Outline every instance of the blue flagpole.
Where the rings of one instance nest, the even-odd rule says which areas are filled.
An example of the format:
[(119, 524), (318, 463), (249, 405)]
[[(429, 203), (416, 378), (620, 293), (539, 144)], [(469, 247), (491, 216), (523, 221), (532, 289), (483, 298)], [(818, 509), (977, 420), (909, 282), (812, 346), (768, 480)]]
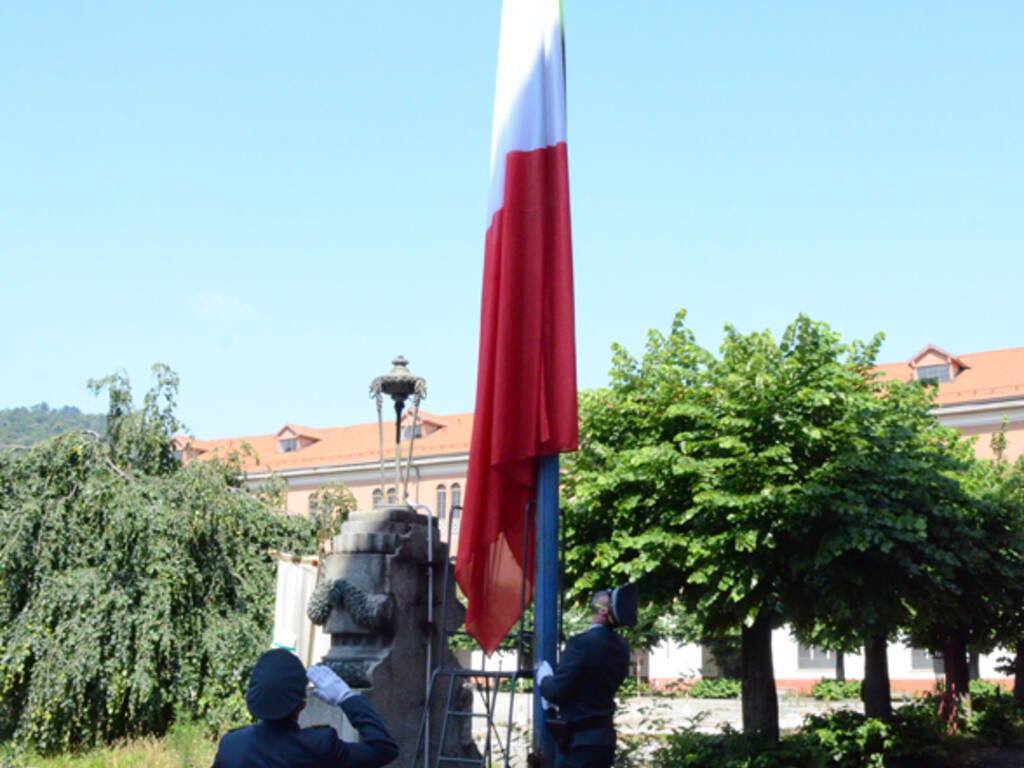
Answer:
[[(534, 603), (534, 665), (546, 660), (554, 667), (556, 663), (558, 639), (559, 571), (559, 455), (553, 454), (538, 458), (537, 500)], [(534, 748), (540, 754), (542, 768), (552, 768), (555, 758), (555, 743), (544, 725), (544, 714), (539, 692), (534, 693)]]

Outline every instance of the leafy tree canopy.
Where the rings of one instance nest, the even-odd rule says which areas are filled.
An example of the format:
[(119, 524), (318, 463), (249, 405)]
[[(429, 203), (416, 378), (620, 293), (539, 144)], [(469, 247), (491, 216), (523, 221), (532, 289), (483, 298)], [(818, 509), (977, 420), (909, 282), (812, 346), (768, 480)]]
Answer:
[(801, 316), (776, 343), (767, 332), (742, 335), (729, 326), (718, 358), (697, 345), (680, 312), (668, 337), (652, 330), (644, 357), (638, 361), (616, 346), (610, 387), (581, 394), (581, 449), (567, 461), (567, 568), (577, 589), (584, 591), (603, 581), (635, 580), (646, 598), (665, 606), (679, 600), (698, 616), (705, 632), (713, 636), (736, 628), (766, 612), (781, 617), (798, 595), (795, 588), (803, 571), (814, 565), (816, 542), (808, 540), (805, 498), (809, 487), (857, 430), (850, 403), (869, 390), (865, 374), (880, 343), (844, 345), (827, 326)]
[(695, 620), (701, 638), (714, 638), (741, 631), (744, 674), (744, 722), (777, 733), (770, 655), (770, 628), (789, 621), (806, 635), (839, 648), (854, 646), (908, 625), (933, 626), (940, 617), (958, 616), (979, 634), (990, 633), (991, 619), (1020, 596), (998, 585), (1020, 583), (1019, 516), (977, 493), (967, 478), (975, 465), (970, 447), (933, 419), (931, 393), (919, 385), (884, 382), (871, 372), (881, 340), (845, 343), (826, 325), (801, 316), (776, 340), (767, 332), (741, 334), (729, 325), (717, 356), (698, 346), (680, 311), (668, 336), (652, 330), (642, 359), (615, 346), (610, 387), (580, 394), (581, 449), (566, 461), (565, 498), (568, 582), (580, 598), (599, 584), (636, 581), (643, 596), (664, 611), (681, 604)]
[(0, 738), (51, 750), (90, 745), (132, 735), (164, 732), (177, 711), (193, 714), (214, 728), (247, 720), (241, 693), (255, 657), (269, 645), (273, 617), (274, 569), (267, 550), (311, 551), (316, 545), (315, 530), (306, 518), (282, 516), (240, 486), (238, 465), (229, 461), (194, 462), (183, 468), (173, 460), (170, 439), (178, 425), (172, 412), (177, 379), (169, 369), (156, 365), (157, 383), (136, 409), (126, 380), (115, 375), (95, 384), (111, 397), (105, 436), (69, 431), (18, 456), (0, 455)]

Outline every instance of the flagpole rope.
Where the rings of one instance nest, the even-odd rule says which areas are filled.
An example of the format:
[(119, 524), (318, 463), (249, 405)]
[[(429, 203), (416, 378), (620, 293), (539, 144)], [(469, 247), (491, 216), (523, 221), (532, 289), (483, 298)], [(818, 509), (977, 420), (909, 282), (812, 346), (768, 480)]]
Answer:
[(382, 405), (382, 395), (380, 391), (371, 391), (375, 398), (376, 407), (378, 418), (379, 444), (380, 470), (380, 489), (383, 496), (385, 485), (385, 466), (384, 461), (383, 438)]

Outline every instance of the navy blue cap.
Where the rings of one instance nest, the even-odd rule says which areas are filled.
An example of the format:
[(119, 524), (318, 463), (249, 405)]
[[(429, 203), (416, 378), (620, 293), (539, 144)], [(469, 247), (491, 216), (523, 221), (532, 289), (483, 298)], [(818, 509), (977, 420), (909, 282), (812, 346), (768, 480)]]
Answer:
[(616, 623), (625, 626), (636, 626), (638, 619), (638, 595), (636, 585), (629, 583), (610, 591), (611, 612)]
[(251, 714), (256, 718), (264, 720), (275, 720), (285, 718), (291, 715), (305, 699), (307, 680), (304, 666), (295, 654), (282, 648), (277, 648), (265, 652), (258, 660), (251, 675), (246, 697), (247, 706)]

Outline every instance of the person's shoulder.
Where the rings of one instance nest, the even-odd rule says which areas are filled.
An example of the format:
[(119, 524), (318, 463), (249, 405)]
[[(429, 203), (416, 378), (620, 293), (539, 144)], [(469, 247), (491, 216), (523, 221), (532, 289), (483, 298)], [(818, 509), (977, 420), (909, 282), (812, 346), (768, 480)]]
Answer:
[(616, 631), (612, 628), (604, 625), (601, 625), (584, 633), (580, 636), (583, 643), (592, 646), (624, 648), (628, 650), (628, 642)]
[(322, 751), (330, 749), (339, 739), (336, 731), (329, 725), (318, 725), (301, 729), (299, 736), (304, 744), (316, 751)]
[(233, 740), (243, 738), (254, 730), (257, 724), (252, 723), (250, 724), (236, 727), (225, 732), (221, 738)]
[(219, 750), (229, 752), (231, 752), (245, 745), (254, 734), (255, 724), (250, 724), (243, 726), (239, 726), (224, 733), (221, 737), (219, 743)]
[(567, 651), (571, 649), (582, 650), (587, 648), (593, 641), (593, 632), (584, 631), (584, 632), (574, 635), (568, 638), (565, 643), (565, 650)]
[(599, 643), (608, 642), (619, 636), (612, 628), (605, 625), (593, 625), (587, 630), (575, 636), (581, 643)]

